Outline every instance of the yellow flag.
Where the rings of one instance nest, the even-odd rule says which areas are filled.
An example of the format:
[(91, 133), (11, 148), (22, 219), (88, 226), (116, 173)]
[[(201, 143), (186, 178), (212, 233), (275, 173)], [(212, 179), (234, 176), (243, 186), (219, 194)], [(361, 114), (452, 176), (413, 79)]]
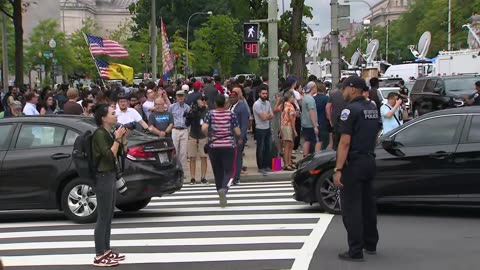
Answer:
[(134, 76), (134, 69), (131, 67), (126, 65), (115, 63), (110, 62), (108, 66), (109, 71), (108, 72), (108, 77), (113, 80), (116, 79), (123, 80), (128, 84), (133, 84)]

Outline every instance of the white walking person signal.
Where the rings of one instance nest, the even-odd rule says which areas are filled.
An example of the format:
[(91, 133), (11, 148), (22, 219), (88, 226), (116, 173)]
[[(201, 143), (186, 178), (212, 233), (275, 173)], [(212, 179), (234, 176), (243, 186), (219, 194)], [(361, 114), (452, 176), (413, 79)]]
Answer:
[(248, 38), (254, 38), (255, 30), (254, 26), (252, 26), (252, 27), (248, 29)]

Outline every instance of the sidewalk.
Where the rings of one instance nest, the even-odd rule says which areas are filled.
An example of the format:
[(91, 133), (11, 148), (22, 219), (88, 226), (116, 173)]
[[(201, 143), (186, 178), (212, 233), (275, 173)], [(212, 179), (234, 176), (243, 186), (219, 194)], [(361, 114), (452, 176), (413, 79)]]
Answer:
[[(242, 182), (254, 182), (277, 181), (283, 181), (290, 180), (293, 171), (281, 171), (269, 173), (267, 176), (264, 176), (258, 172), (256, 161), (256, 145), (254, 140), (249, 135), (249, 139), (247, 143), (247, 146), (244, 151), (244, 165), (247, 169), (246, 174), (242, 174), (240, 180)], [(207, 172), (206, 177), (209, 182), (213, 184), (214, 178), (210, 162), (208, 159)], [(196, 179), (198, 184), (200, 181), (200, 173), (201, 163), (199, 157), (196, 160)], [(185, 183), (190, 183), (191, 177), (189, 166), (185, 170)], [(294, 162), (299, 160), (303, 157), (299, 153), (294, 161)]]

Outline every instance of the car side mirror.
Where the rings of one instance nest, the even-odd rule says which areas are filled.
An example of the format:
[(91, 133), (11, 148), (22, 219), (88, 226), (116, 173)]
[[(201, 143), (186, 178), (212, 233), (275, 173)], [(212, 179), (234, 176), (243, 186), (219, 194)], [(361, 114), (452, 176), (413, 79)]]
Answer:
[(382, 140), (382, 144), (383, 148), (387, 150), (390, 149), (394, 149), (396, 145), (394, 138), (391, 137), (387, 137)]

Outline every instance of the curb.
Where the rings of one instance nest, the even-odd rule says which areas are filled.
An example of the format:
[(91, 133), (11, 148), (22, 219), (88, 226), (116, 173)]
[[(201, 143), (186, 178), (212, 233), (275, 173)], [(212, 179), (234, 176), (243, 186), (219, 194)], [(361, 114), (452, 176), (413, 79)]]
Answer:
[[(247, 175), (242, 175), (240, 179), (240, 183), (264, 182), (274, 182), (285, 181), (289, 181), (291, 180), (291, 176), (294, 172), (271, 172), (273, 173), (269, 173), (266, 177), (258, 173), (250, 173)], [(214, 178), (212, 177), (207, 177), (207, 181), (212, 184), (213, 182), (214, 184)], [(185, 179), (184, 183), (186, 184), (190, 184), (190, 179)]]

